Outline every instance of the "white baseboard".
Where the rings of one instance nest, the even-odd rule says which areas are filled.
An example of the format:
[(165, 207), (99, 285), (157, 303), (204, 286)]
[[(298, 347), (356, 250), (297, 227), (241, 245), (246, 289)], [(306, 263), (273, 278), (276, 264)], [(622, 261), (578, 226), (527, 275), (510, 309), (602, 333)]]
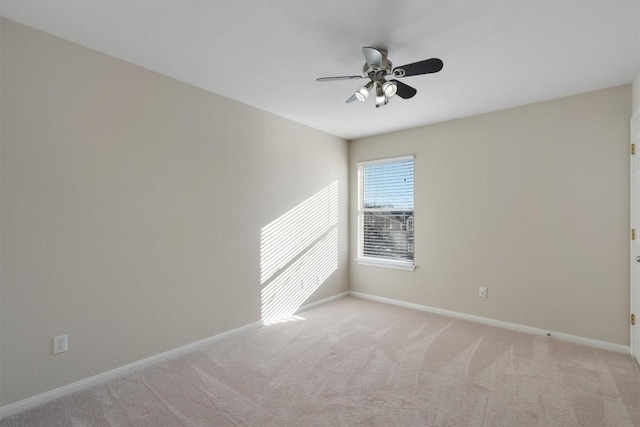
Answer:
[(377, 296), (359, 292), (350, 291), (350, 295), (359, 298), (398, 306), (447, 316), (517, 331), (538, 335), (547, 336), (574, 343), (586, 345), (597, 348), (612, 351), (623, 353), (630, 354), (630, 346), (621, 345), (557, 332), (556, 332), (503, 321), (496, 320), (483, 317), (417, 304)]
[[(68, 395), (100, 384), (115, 378), (120, 377), (149, 366), (196, 350), (200, 348), (245, 331), (261, 327), (263, 324), (260, 320), (195, 342), (110, 370), (58, 388), (0, 407), (0, 420)], [(296, 313), (324, 304), (349, 295), (348, 291), (300, 307)]]
[(345, 292), (314, 302), (300, 307), (296, 310), (296, 314), (310, 309), (314, 307), (328, 303), (336, 300), (350, 295), (350, 291), (345, 291)]

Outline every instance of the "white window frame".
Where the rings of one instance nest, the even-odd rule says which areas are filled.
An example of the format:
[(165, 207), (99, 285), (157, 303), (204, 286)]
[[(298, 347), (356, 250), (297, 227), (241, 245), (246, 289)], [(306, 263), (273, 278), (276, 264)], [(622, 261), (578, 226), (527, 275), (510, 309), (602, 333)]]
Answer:
[[(393, 260), (384, 258), (372, 257), (363, 255), (364, 238), (363, 234), (364, 226), (364, 212), (379, 211), (389, 211), (389, 209), (368, 208), (363, 208), (363, 199), (362, 201), (364, 187), (363, 172), (364, 167), (376, 164), (391, 163), (409, 160), (414, 161), (414, 176), (415, 174), (415, 162), (414, 155), (406, 155), (406, 156), (378, 159), (379, 160), (362, 161), (357, 163), (357, 207), (358, 225), (357, 229), (358, 249), (356, 263), (364, 265), (398, 269), (411, 271), (415, 270), (415, 252), (414, 255), (414, 260), (409, 261)], [(415, 202), (414, 204), (412, 225), (415, 218)], [(415, 197), (415, 177), (414, 179), (414, 199)]]

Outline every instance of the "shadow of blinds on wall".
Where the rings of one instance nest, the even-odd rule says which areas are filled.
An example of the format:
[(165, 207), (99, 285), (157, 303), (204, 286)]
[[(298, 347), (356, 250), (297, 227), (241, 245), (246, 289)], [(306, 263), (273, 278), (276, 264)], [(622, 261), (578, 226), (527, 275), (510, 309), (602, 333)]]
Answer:
[(261, 231), (260, 263), (261, 267), (261, 300), (262, 322), (266, 325), (291, 320), (293, 315), (309, 296), (338, 268), (338, 235), (337, 231), (338, 211), (338, 184), (337, 180), (266, 226)]

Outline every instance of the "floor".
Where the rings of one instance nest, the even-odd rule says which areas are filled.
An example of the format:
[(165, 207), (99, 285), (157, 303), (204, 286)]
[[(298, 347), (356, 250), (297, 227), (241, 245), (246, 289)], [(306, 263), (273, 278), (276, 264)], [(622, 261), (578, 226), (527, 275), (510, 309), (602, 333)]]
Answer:
[(197, 351), (66, 397), (0, 422), (1, 427), (29, 426), (432, 426), (640, 426), (640, 368), (631, 356), (414, 310), (347, 297), (298, 314), (299, 319), (246, 331)]

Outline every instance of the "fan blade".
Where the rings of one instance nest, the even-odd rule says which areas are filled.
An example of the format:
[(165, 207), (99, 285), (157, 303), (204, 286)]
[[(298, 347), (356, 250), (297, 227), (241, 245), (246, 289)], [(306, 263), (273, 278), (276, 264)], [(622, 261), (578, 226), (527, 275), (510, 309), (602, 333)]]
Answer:
[(357, 99), (354, 93), (350, 98), (346, 100), (346, 103), (350, 103), (356, 101)]
[[(433, 73), (439, 72), (443, 67), (443, 63), (440, 59), (436, 58), (433, 58), (409, 64), (394, 68), (393, 73), (398, 77), (403, 77), (410, 76)], [(397, 69), (399, 72), (395, 73)]]
[(383, 54), (377, 48), (371, 47), (363, 47), (363, 53), (365, 57), (367, 64), (371, 65), (375, 65), (381, 68), (383, 60)]
[(394, 79), (390, 81), (394, 82), (397, 86), (397, 90), (396, 94), (400, 97), (404, 99), (408, 99), (411, 98), (416, 95), (417, 91), (416, 89), (399, 81)]
[(344, 76), (328, 77), (324, 77), (318, 78), (315, 80), (319, 82), (334, 81), (345, 80), (360, 79), (365, 77), (367, 76), (363, 76), (355, 75), (353, 76)]

